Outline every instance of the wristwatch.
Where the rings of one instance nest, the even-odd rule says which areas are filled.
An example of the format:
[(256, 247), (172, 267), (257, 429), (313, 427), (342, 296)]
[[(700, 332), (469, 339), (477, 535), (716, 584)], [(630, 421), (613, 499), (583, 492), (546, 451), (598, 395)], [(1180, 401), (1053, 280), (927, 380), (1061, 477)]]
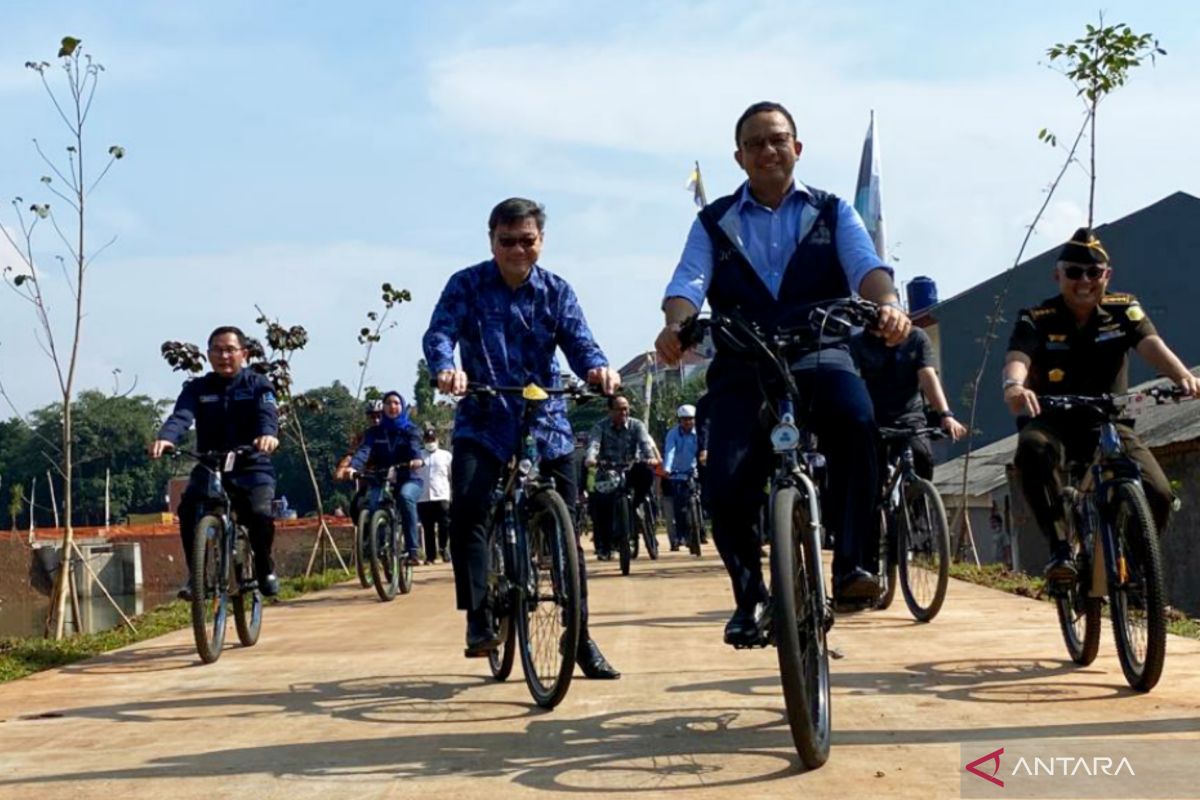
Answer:
[(955, 415), (953, 411), (949, 409), (935, 412), (940, 420), (951, 419), (955, 418)]
[(1007, 389), (1013, 386), (1024, 388), (1024, 381), (1011, 378), (1007, 378), (1003, 380), (1002, 391), (1007, 391)]

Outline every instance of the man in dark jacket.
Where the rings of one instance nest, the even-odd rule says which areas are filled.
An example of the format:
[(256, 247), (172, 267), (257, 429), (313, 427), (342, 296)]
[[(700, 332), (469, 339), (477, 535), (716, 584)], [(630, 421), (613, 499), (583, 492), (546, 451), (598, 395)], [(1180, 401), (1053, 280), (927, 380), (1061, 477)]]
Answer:
[[(239, 522), (247, 528), (254, 554), (256, 576), (262, 593), (268, 597), (279, 593), (271, 555), (274, 536), (273, 504), (275, 477), (270, 455), (278, 446), (278, 414), (273, 386), (266, 377), (244, 367), (247, 356), (244, 333), (236, 327), (222, 326), (213, 331), (208, 340), (208, 358), (214, 370), (185, 384), (170, 417), (165, 421), (150, 449), (152, 459), (177, 446), (194, 422), (197, 430), (197, 449), (203, 453), (229, 452), (241, 447), (253, 447), (254, 453), (239, 457), (225, 475), (225, 487)], [(178, 510), (181, 537), (190, 574), (194, 528), (208, 493), (209, 469), (199, 464), (192, 473)], [(179, 594), (186, 599), (190, 596), (190, 579)]]

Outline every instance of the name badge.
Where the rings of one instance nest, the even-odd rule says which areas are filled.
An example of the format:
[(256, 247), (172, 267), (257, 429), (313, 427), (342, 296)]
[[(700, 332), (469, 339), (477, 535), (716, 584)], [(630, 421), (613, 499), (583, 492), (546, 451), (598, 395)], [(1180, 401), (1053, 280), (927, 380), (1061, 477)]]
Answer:
[(1098, 342), (1121, 338), (1124, 336), (1123, 332), (1119, 330), (1114, 330), (1112, 331), (1105, 331), (1097, 335), (1096, 340)]
[(199, 402), (204, 403), (210, 403), (219, 402), (220, 398), (220, 395), (213, 395), (202, 395), (198, 398)]

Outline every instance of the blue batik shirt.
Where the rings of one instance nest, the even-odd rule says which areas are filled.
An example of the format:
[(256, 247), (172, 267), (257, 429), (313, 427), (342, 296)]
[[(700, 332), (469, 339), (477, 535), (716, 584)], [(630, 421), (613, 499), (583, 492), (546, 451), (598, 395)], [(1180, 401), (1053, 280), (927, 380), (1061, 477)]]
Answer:
[[(494, 260), (489, 260), (455, 273), (449, 280), (435, 308), (423, 340), (424, 353), (432, 375), (455, 368), (454, 349), (458, 345), (461, 367), (471, 381), (500, 385), (521, 386), (532, 382), (547, 388), (562, 385), (555, 351), (561, 348), (572, 370), (583, 379), (591, 369), (608, 366), (608, 361), (594, 339), (572, 287), (560, 277), (535, 264), (525, 282), (513, 290), (504, 281)], [(479, 442), (503, 461), (516, 452), (523, 401), (518, 397), (481, 398), (470, 396), (458, 403), (453, 438)], [(572, 453), (574, 446), (571, 428), (566, 416), (566, 402), (559, 396), (542, 403), (532, 428), (541, 458), (555, 458)]]

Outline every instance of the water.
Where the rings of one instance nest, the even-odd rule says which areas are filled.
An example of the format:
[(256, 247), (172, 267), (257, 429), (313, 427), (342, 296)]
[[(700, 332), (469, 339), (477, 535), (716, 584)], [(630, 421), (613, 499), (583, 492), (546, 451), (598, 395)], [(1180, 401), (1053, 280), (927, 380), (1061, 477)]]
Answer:
[[(42, 635), (50, 604), (49, 597), (39, 597), (0, 601), (0, 637), (10, 636), (25, 637)], [(80, 598), (80, 612), (82, 633), (94, 633), (110, 629), (123, 624), (120, 616), (106, 597), (100, 596)], [(127, 616), (132, 617), (173, 598), (174, 594), (157, 592), (151, 593), (141, 592), (136, 594), (118, 595), (113, 598)], [(68, 598), (65, 628), (68, 632), (76, 632), (73, 609)]]

